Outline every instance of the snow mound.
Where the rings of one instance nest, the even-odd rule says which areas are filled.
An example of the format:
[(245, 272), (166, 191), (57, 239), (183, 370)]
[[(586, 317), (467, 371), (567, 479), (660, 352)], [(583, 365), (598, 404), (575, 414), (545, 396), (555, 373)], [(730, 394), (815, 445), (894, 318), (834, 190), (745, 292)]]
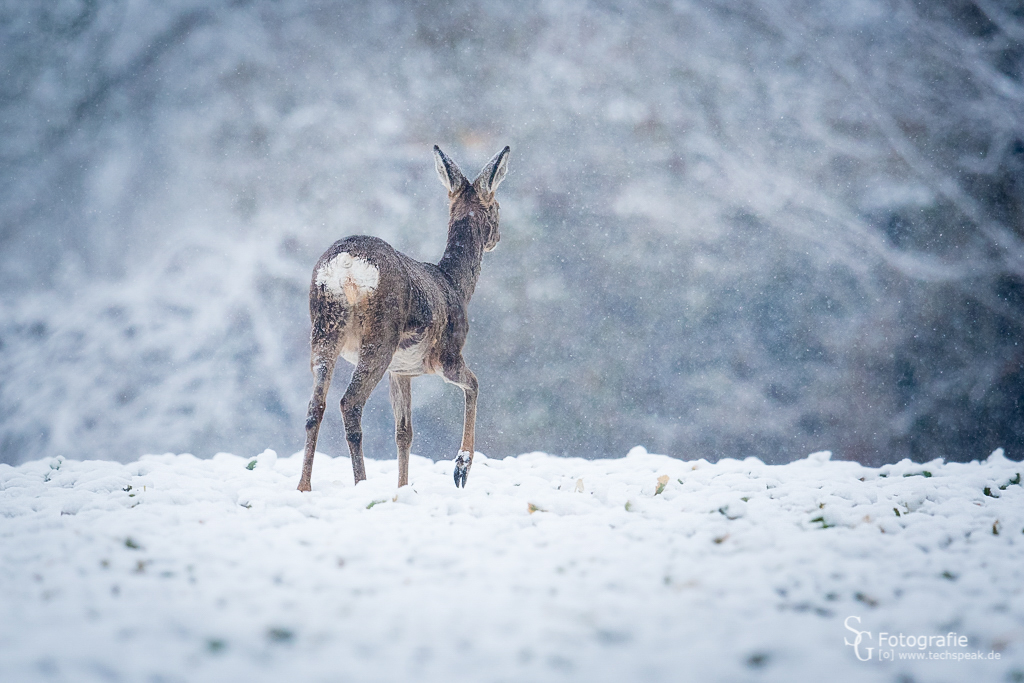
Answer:
[(820, 454), (779, 467), (755, 460), (683, 461), (634, 449), (625, 458), (589, 461), (532, 453), (496, 461), (478, 453), (465, 490), (453, 487), (450, 463), (412, 457), (409, 486), (396, 490), (397, 463), (367, 460), (368, 480), (353, 487), (349, 460), (317, 454), (311, 494), (295, 492), (302, 455), (280, 458), (272, 450), (247, 458), (222, 453), (206, 461), (187, 455), (146, 456), (131, 464), (53, 459), (0, 469), (0, 680), (247, 681), (506, 681), (849, 680), (1019, 680), (1024, 674), (1024, 466), (996, 452), (983, 463), (904, 462), (875, 469)]

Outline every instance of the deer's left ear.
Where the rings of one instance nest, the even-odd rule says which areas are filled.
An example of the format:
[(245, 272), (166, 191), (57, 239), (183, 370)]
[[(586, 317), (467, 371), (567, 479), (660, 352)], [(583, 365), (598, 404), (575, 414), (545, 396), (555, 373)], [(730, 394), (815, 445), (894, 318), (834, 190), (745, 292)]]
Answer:
[(464, 175), (456, 164), (436, 145), (434, 146), (435, 164), (435, 168), (442, 182), (451, 194), (459, 190), (465, 182)]
[(506, 146), (503, 150), (493, 157), (482, 170), (474, 183), (481, 193), (489, 194), (493, 193), (504, 179), (507, 172), (510, 147)]

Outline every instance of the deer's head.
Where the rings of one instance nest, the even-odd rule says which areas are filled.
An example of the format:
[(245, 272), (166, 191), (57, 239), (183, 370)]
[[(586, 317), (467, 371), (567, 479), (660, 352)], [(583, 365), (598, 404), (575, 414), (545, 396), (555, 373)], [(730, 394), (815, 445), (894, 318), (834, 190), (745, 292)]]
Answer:
[(495, 198), (495, 191), (507, 173), (507, 165), (510, 148), (507, 146), (487, 163), (475, 180), (471, 182), (467, 180), (457, 165), (435, 145), (434, 149), (436, 170), (442, 182), (448, 190), (451, 220), (469, 218), (483, 242), (484, 251), (492, 251), (500, 240), (499, 221), (499, 205)]

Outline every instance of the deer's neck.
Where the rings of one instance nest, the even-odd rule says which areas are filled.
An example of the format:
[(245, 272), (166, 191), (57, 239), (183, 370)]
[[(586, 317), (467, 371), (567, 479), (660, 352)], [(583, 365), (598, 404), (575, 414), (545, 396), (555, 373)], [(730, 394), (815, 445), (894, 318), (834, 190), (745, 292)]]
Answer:
[(474, 291), (479, 278), (484, 244), (477, 221), (482, 218), (478, 212), (476, 216), (464, 215), (451, 217), (446, 248), (438, 266), (449, 278), (463, 299), (468, 302)]

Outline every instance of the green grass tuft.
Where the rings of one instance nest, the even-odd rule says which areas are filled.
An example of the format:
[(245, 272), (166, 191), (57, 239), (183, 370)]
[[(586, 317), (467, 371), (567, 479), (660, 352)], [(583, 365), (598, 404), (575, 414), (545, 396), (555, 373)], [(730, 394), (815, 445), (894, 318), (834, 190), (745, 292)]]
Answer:
[(831, 525), (826, 522), (823, 516), (820, 516), (810, 520), (813, 523), (820, 523), (822, 529), (833, 528), (835, 525)]
[(658, 478), (658, 484), (655, 492), (655, 496), (661, 494), (665, 489), (669, 481), (668, 475), (663, 475)]

